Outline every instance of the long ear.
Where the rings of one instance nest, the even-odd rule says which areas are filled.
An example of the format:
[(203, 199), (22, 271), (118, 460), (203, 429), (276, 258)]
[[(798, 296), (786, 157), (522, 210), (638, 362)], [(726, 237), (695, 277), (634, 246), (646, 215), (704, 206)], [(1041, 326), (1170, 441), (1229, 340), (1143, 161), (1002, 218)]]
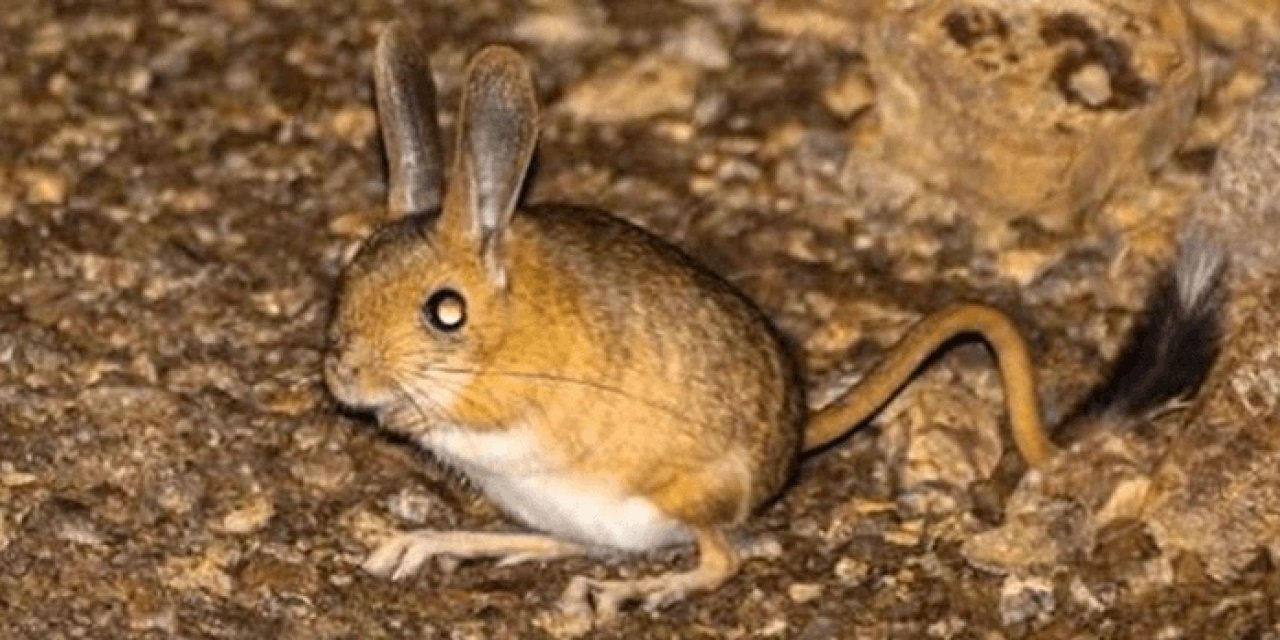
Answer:
[(397, 218), (410, 214), (440, 209), (443, 169), (440, 132), (437, 117), (434, 80), (425, 53), (403, 25), (394, 24), (385, 29), (379, 38), (374, 61), (374, 76), (377, 106), (384, 145), (388, 158), (389, 180), (387, 207), (391, 218)]
[(479, 52), (470, 63), (463, 91), (458, 131), (457, 164), (450, 178), (448, 193), (451, 213), (462, 213), (483, 260), (498, 285), (505, 286), (506, 278), (501, 255), (502, 238), (515, 208), (534, 150), (538, 133), (538, 106), (530, 71), (519, 53), (506, 46), (489, 46)]

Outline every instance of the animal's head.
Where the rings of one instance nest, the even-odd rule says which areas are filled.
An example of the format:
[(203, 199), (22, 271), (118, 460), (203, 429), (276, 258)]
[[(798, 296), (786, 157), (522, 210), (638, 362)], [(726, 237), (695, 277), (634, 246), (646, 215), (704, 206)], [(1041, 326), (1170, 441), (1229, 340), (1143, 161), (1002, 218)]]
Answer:
[(403, 29), (394, 26), (383, 33), (374, 59), (377, 104), (389, 169), (388, 213), (391, 219), (366, 241), (345, 271), (330, 328), (324, 378), (335, 397), (349, 406), (424, 420), (448, 421), (494, 348), (506, 338), (512, 325), (508, 293), (512, 277), (503, 247), (509, 243), (509, 225), (537, 138), (537, 104), (528, 68), (516, 51), (495, 45), (484, 49), (471, 60), (463, 87), (454, 163), (445, 182), (431, 71), (421, 50)]

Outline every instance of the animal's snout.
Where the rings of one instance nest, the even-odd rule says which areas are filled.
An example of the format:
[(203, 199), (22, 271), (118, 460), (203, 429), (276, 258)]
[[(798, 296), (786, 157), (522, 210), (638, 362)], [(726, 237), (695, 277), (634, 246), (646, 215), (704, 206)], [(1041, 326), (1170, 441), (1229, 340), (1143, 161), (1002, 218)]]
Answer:
[(354, 408), (361, 408), (371, 404), (365, 380), (369, 372), (369, 367), (365, 359), (349, 350), (334, 348), (326, 354), (323, 364), (323, 376), (326, 384), (333, 396), (344, 404)]
[(324, 377), (330, 388), (350, 386), (358, 375), (360, 367), (353, 363), (339, 352), (330, 352), (324, 358)]
[(380, 354), (363, 341), (348, 341), (332, 340), (330, 348), (325, 355), (322, 363), (323, 377), (330, 392), (338, 401), (350, 408), (360, 410), (376, 409), (395, 399), (395, 383), (389, 376)]

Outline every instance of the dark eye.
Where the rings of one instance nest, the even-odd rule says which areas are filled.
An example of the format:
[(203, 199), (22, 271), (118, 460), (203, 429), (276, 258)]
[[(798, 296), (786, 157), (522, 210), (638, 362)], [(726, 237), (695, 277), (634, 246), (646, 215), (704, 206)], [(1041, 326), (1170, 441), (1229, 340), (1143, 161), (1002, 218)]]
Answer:
[(423, 314), (428, 323), (435, 329), (445, 332), (452, 332), (462, 327), (466, 321), (466, 302), (460, 293), (452, 289), (444, 288), (433, 292), (423, 306)]

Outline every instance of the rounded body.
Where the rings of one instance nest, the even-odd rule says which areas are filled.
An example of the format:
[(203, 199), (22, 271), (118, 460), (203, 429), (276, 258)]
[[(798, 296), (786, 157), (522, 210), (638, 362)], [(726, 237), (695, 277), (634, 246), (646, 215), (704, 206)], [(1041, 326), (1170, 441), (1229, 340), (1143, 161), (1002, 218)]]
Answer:
[(795, 366), (770, 323), (750, 301), (676, 248), (639, 228), (602, 212), (565, 206), (516, 207), (537, 139), (537, 105), (530, 73), (518, 53), (505, 47), (486, 47), (470, 61), (462, 91), (453, 167), (445, 181), (429, 65), (408, 34), (393, 28), (381, 38), (375, 56), (376, 95), (389, 169), (388, 210), (393, 218), (365, 243), (345, 271), (332, 323), (324, 376), (333, 394), (346, 405), (376, 412), (382, 426), (416, 442), (465, 475), (505, 511), (553, 537), (628, 549), (646, 549), (709, 534), (740, 521), (783, 488), (798, 455), (805, 409)]
[(511, 340), (501, 363), (519, 362), (567, 381), (537, 384), (538, 408), (521, 417), (556, 435), (565, 454), (577, 460), (583, 472), (612, 476), (627, 492), (651, 497), (662, 511), (692, 524), (736, 524), (783, 488), (798, 456), (806, 411), (796, 366), (771, 323), (749, 299), (673, 246), (634, 225), (595, 210), (550, 205), (519, 212), (512, 221), (509, 256), (516, 274), (511, 286), (512, 314), (540, 317), (544, 322), (518, 324), (524, 334)]
[[(347, 271), (333, 326), (336, 345), (328, 373), (329, 385), (343, 402), (376, 410), (384, 427), (410, 438), (462, 473), (502, 509), (531, 527), (581, 542), (628, 549), (646, 549), (686, 540), (691, 526), (735, 525), (784, 487), (798, 454), (805, 415), (803, 392), (794, 363), (771, 324), (749, 300), (673, 246), (634, 225), (595, 210), (546, 205), (516, 212), (502, 238), (505, 287), (493, 288), (467, 266), (466, 251), (439, 240), (444, 219), (413, 215), (391, 223), (367, 243)], [(421, 320), (418, 302), (442, 283), (470, 299), (470, 323), (456, 334), (441, 335)]]

